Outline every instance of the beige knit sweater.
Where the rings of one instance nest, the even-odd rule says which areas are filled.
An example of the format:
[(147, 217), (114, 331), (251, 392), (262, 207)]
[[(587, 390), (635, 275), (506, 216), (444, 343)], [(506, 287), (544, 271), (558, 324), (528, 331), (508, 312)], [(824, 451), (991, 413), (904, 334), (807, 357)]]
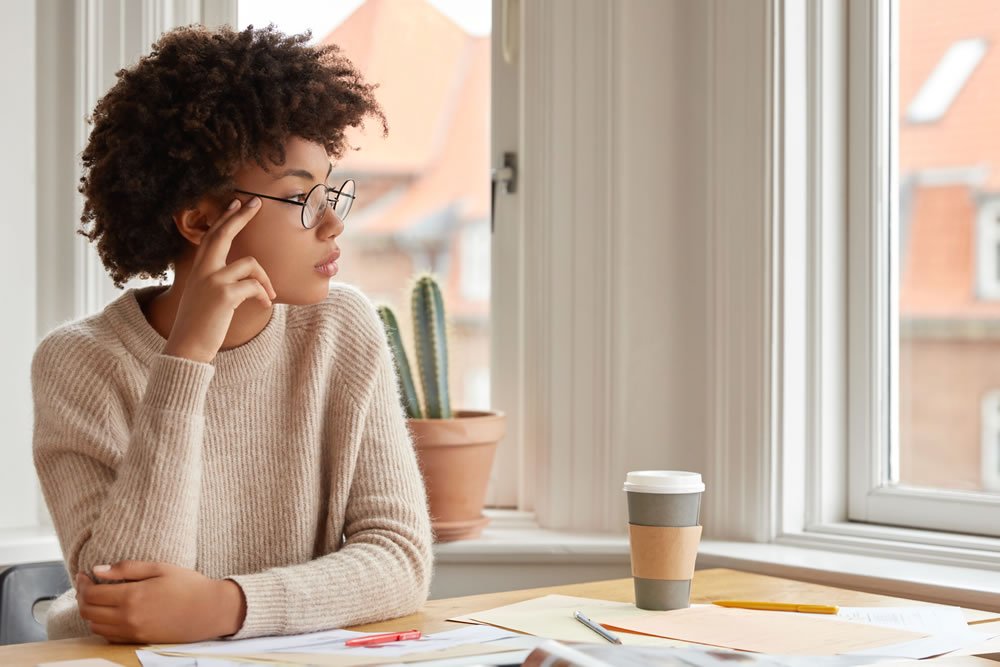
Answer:
[[(220, 352), (210, 365), (161, 354), (166, 341), (148, 324), (139, 303), (159, 287), (129, 290), (98, 314), (50, 332), (37, 349), (32, 370), (35, 411), (34, 461), (71, 578), (99, 564), (128, 559), (165, 562), (236, 582), (246, 595), (246, 621), (233, 639), (310, 632), (411, 614), (426, 600), (432, 567), (431, 534), (425, 494), (404, 416), (384, 330), (372, 305), (356, 288), (334, 283), (327, 301), (311, 306), (276, 305), (267, 327), (246, 345)], [(50, 640), (90, 634), (72, 589), (52, 603), (47, 625)]]

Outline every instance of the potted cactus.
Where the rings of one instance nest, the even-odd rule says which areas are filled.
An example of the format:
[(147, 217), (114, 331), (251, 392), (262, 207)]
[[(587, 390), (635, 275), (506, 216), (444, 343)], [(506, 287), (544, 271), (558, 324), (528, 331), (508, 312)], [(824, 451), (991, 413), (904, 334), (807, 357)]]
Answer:
[(452, 410), (448, 379), (448, 351), (445, 313), (440, 289), (433, 276), (426, 274), (417, 277), (413, 286), (411, 303), (415, 351), (423, 399), (421, 403), (400, 334), (398, 322), (391, 308), (383, 305), (377, 308), (386, 330), (398, 377), (400, 393), (427, 490), (435, 537), (440, 542), (477, 538), (489, 520), (481, 514), (496, 448), (505, 431), (505, 415), (496, 411)]

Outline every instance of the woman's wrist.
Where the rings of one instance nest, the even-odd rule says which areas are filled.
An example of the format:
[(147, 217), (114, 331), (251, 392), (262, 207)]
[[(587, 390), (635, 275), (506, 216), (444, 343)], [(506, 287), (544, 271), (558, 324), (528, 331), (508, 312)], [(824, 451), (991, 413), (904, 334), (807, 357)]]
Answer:
[(219, 620), (220, 624), (218, 636), (224, 637), (236, 634), (242, 627), (246, 612), (246, 604), (244, 595), (239, 585), (234, 581), (227, 579), (213, 581), (219, 591), (213, 595), (219, 606), (219, 612), (216, 616)]

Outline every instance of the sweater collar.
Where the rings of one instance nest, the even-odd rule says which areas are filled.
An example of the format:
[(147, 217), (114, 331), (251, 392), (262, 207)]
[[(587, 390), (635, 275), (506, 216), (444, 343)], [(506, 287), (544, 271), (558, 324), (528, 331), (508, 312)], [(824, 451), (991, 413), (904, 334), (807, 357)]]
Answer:
[[(271, 365), (279, 349), (284, 336), (286, 321), (286, 306), (277, 303), (272, 309), (272, 315), (265, 327), (251, 340), (240, 346), (219, 352), (211, 363), (215, 368), (213, 384), (227, 384), (257, 377)], [(160, 285), (129, 289), (108, 305), (107, 310), (114, 327), (127, 349), (146, 366), (150, 365), (154, 357), (162, 353), (167, 341), (148, 322), (139, 303), (165, 288)]]

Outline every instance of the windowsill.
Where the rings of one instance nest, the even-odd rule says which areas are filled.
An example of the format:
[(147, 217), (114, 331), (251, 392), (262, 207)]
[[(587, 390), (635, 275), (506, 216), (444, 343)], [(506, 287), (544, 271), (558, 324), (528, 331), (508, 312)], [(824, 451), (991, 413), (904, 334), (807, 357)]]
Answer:
[[(883, 546), (883, 554), (878, 556), (846, 552), (851, 549), (862, 551), (855, 540), (844, 539), (834, 547), (835, 535), (827, 535), (813, 543), (804, 537), (795, 545), (792, 538), (783, 538), (772, 544), (703, 540), (699, 548), (697, 568), (723, 567), (888, 595), (1000, 612), (1000, 572), (986, 564), (975, 566), (948, 565), (884, 554), (892, 546)], [(493, 510), (485, 513), (493, 519), (480, 539), (434, 545), (437, 563), (519, 564), (573, 562), (627, 563), (629, 559), (628, 536), (603, 533), (588, 534), (539, 529), (528, 513)]]
[(21, 528), (8, 528), (0, 529), (0, 568), (21, 563), (47, 561), (62, 561), (62, 553), (57, 537), (51, 527), (44, 526)]
[[(704, 540), (699, 548), (698, 568), (724, 567), (895, 596), (914, 598), (1000, 612), (1000, 573), (997, 568), (988, 566), (972, 567), (935, 563), (909, 558), (883, 555), (888, 548), (884, 539), (880, 556), (845, 552), (861, 549), (856, 540), (833, 543), (837, 536), (826, 534), (821, 539), (807, 536), (782, 538), (771, 544)], [(530, 514), (492, 509), (486, 512), (493, 520), (479, 539), (434, 545), (437, 563), (536, 564), (572, 561), (578, 564), (627, 563), (629, 558), (627, 536), (602, 533), (572, 533), (538, 528)], [(18, 563), (61, 560), (62, 556), (56, 535), (49, 526), (0, 530), (0, 567)]]
[(434, 544), (436, 563), (543, 563), (564, 562), (571, 558), (574, 563), (627, 563), (630, 557), (627, 536), (604, 533), (572, 533), (539, 528), (531, 513), (502, 510), (487, 510), (483, 513), (492, 520), (478, 539)]

